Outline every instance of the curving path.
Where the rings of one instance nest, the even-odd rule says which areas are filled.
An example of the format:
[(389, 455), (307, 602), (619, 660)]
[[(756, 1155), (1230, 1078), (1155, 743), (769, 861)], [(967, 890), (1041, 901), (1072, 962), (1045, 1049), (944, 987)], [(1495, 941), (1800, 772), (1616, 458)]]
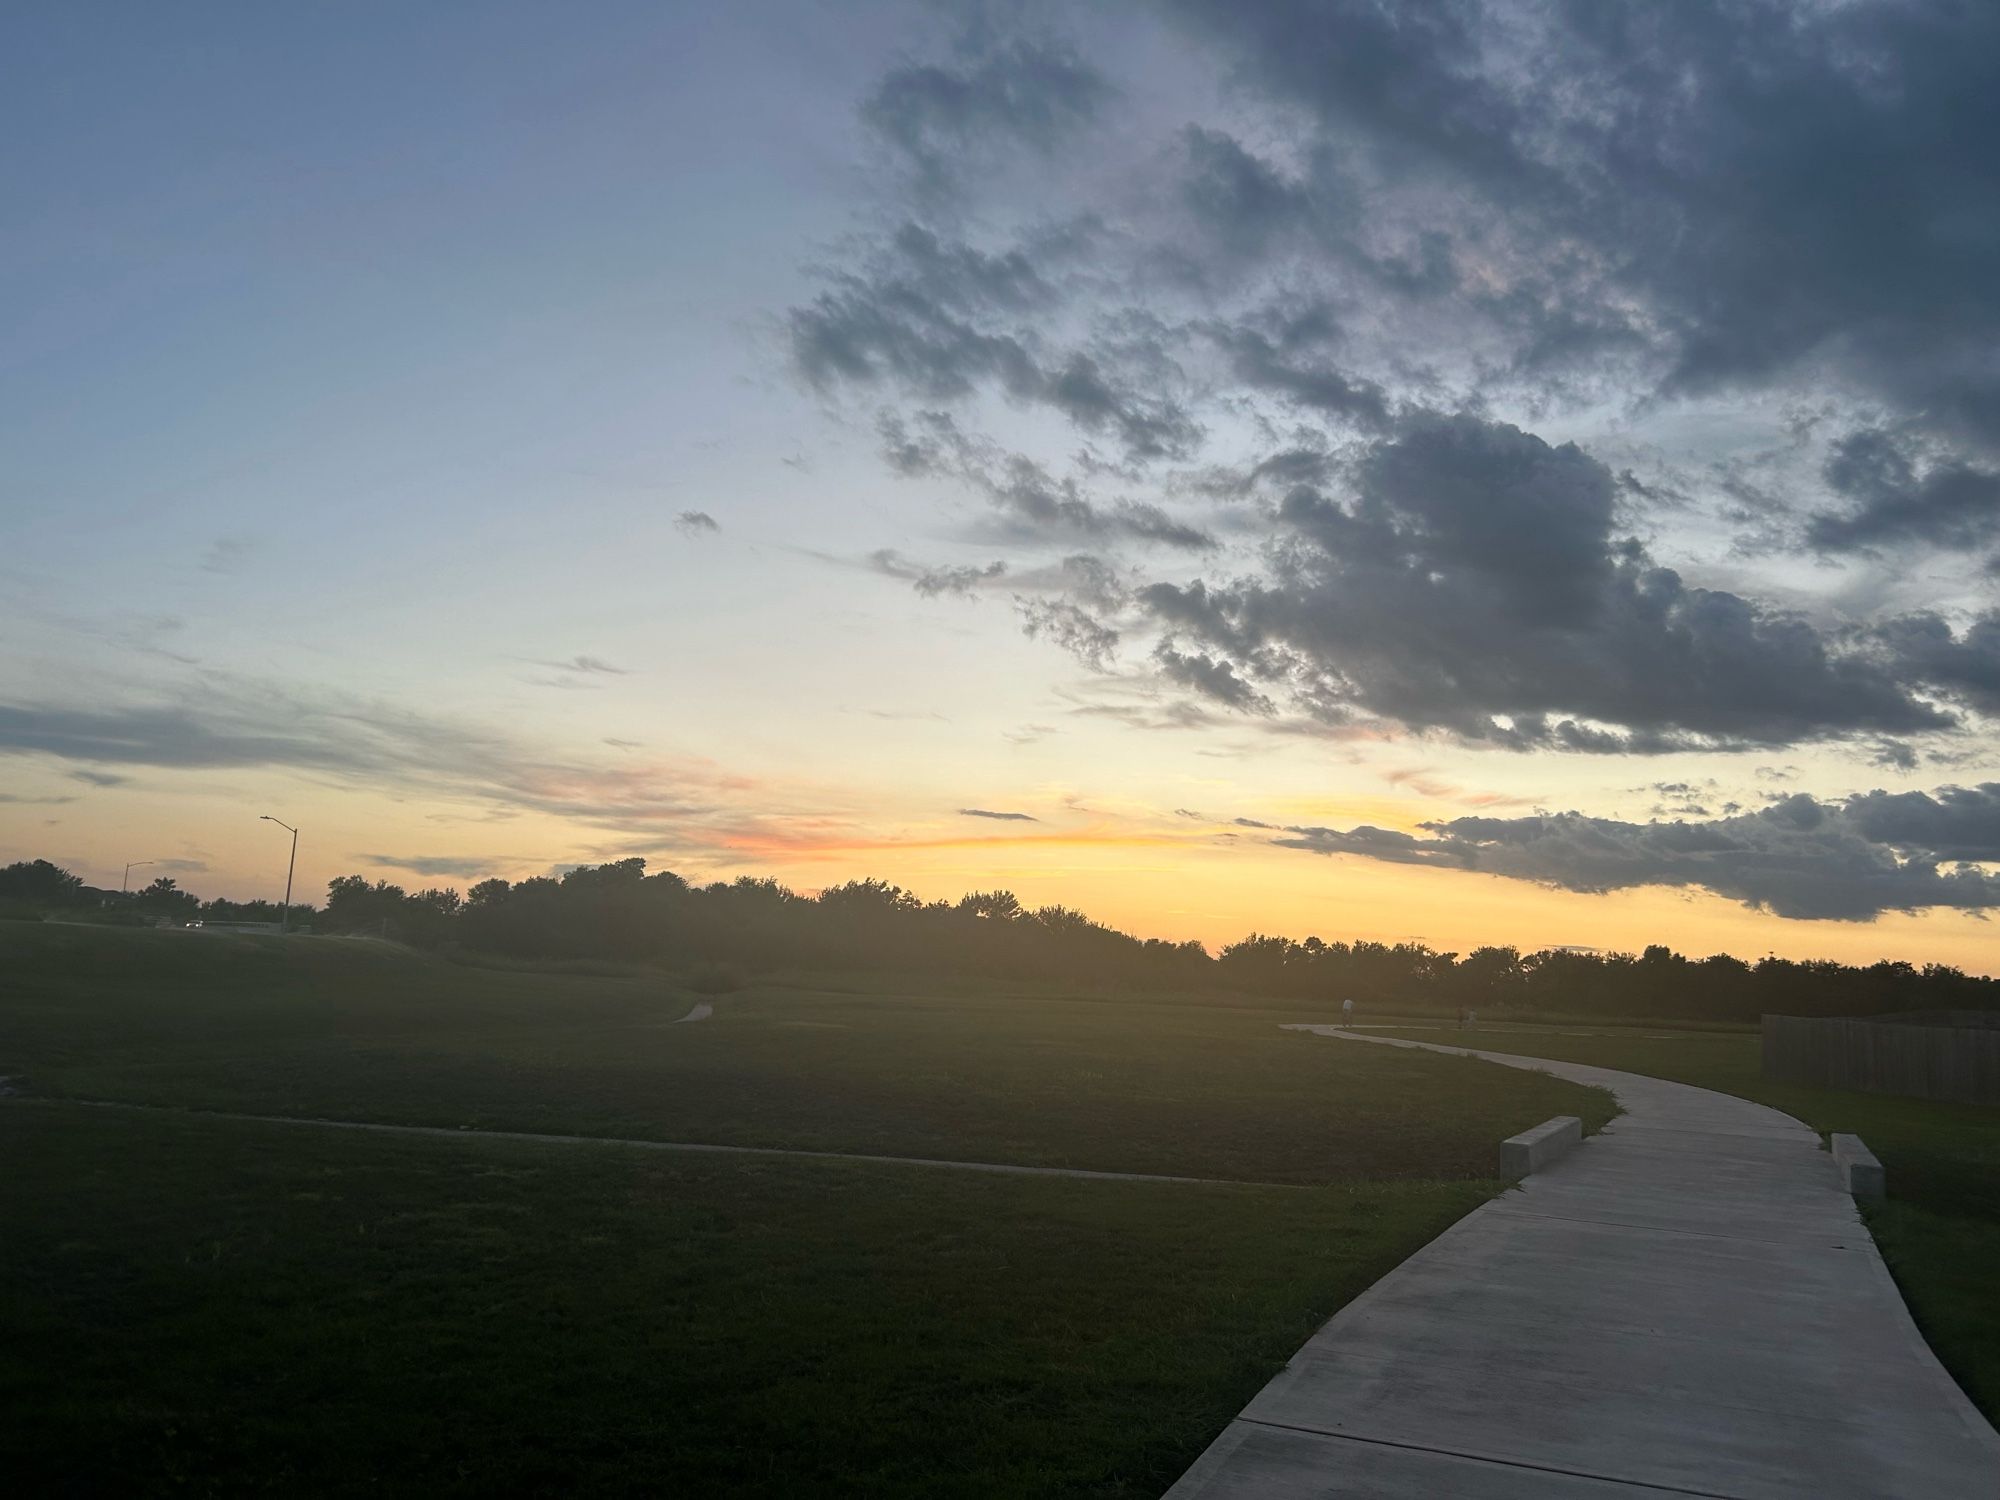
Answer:
[(1168, 1500), (1319, 1500), (1323, 1497), (1577, 1497), (1914, 1497), (2000, 1497), (2000, 1441), (1924, 1344), (1816, 1133), (1779, 1111), (1709, 1090), (1606, 1069), (1346, 1032), (1332, 1025), (1295, 1028), (1347, 1040), (1465, 1054), (1613, 1090), (1626, 1112), (1564, 1160), (1472, 1213), (1336, 1314), (1249, 1404), (1170, 1492)]

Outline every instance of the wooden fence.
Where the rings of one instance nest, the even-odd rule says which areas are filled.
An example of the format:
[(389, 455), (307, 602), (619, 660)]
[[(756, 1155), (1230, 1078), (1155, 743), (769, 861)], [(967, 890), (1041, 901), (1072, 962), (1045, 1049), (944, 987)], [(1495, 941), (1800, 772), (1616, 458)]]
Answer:
[(1899, 1023), (1892, 1021), (1766, 1015), (1762, 1017), (1762, 1064), (1765, 1077), (1819, 1086), (1979, 1104), (2000, 1104), (2000, 1029)]

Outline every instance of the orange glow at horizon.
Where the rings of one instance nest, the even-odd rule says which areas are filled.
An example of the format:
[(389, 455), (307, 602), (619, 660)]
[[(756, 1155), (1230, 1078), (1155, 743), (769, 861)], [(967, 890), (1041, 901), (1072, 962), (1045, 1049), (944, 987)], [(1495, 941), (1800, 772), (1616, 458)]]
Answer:
[[(1635, 951), (1658, 942), (1696, 956), (1722, 951), (1753, 960), (1768, 953), (1866, 964), (1885, 957), (1950, 964), (1979, 974), (2000, 971), (2000, 951), (1987, 924), (1968, 914), (1888, 915), (1870, 923), (1786, 921), (1705, 893), (1652, 886), (1594, 896), (1474, 873), (1275, 848), (1275, 830), (1158, 811), (1162, 798), (1115, 801), (1043, 788), (1030, 797), (1038, 821), (957, 828), (952, 814), (907, 815), (910, 802), (939, 803), (925, 790), (890, 798), (763, 777), (703, 774), (708, 789), (827, 809), (818, 814), (720, 806), (686, 818), (644, 817), (618, 831), (579, 822), (552, 807), (512, 809), (422, 802), (301, 782), (275, 771), (224, 784), (188, 773), (168, 778), (175, 794), (99, 798), (105, 811), (85, 824), (63, 807), (0, 805), (0, 861), (44, 856), (114, 888), (125, 859), (182, 856), (179, 883), (203, 896), (276, 897), (285, 852), (270, 845), (253, 813), (268, 805), (304, 825), (297, 888), (301, 899), (317, 903), (329, 878), (354, 872), (415, 888), (441, 884), (463, 889), (490, 874), (516, 880), (564, 866), (636, 856), (699, 881), (759, 875), (808, 893), (860, 877), (889, 880), (930, 901), (1006, 887), (1030, 907), (1057, 903), (1140, 937), (1201, 940), (1213, 951), (1254, 931), (1331, 940), (1417, 941), (1458, 953), (1486, 944)], [(1436, 809), (1380, 796), (1333, 797), (1272, 793), (1248, 802), (1275, 820), (1415, 830)], [(415, 852), (443, 845), (464, 858), (463, 870), (417, 864)], [(621, 772), (629, 786), (655, 786), (653, 772)]]

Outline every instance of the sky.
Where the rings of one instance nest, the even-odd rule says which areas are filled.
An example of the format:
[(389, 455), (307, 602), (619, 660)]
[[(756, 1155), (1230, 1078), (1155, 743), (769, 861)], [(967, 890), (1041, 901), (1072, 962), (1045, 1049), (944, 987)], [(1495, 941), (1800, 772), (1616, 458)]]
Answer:
[(295, 823), (302, 896), (349, 872), (421, 888), (632, 857), (702, 880), (768, 875), (807, 891), (866, 875), (936, 898), (1001, 887), (1147, 935), (1226, 943), (1254, 930), (1347, 939), (1934, 961), (1995, 973), (2000, 870), (2000, 7), (1914, 0), (1184, 3), (1081, 6), (899, 4), (13, 7), (0, 29), (0, 860), (47, 857), (102, 885), (163, 874), (204, 895), (277, 897)]

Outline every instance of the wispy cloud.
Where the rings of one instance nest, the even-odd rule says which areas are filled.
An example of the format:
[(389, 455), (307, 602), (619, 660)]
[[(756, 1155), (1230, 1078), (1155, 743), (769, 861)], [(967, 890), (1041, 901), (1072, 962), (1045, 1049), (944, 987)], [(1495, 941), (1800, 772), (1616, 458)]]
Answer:
[(1519, 806), (1533, 805), (1537, 799), (1531, 797), (1469, 788), (1437, 773), (1429, 767), (1391, 768), (1381, 773), (1382, 779), (1394, 786), (1403, 787), (1435, 801), (1446, 801), (1474, 807)]
[(255, 551), (257, 544), (249, 539), (225, 537), (214, 540), (204, 554), (200, 565), (203, 571), (218, 574), (239, 573)]
[(1014, 745), (1023, 746), (1036, 744), (1051, 736), (1058, 734), (1059, 730), (1053, 726), (1036, 723), (1030, 723), (1014, 730), (1002, 731), (1002, 738)]
[(597, 656), (586, 654), (579, 654), (564, 660), (539, 662), (538, 664), (559, 672), (588, 676), (593, 675), (629, 675), (629, 669), (617, 666)]
[(562, 660), (534, 659), (533, 664), (554, 675), (528, 678), (532, 685), (568, 691), (594, 691), (606, 686), (606, 679), (632, 675), (629, 669), (615, 665), (595, 655), (581, 654)]
[(392, 855), (373, 853), (358, 853), (348, 857), (372, 867), (405, 870), (424, 877), (448, 876), (468, 879), (490, 874), (498, 869), (512, 866), (519, 861), (488, 856), (458, 855)]
[(982, 565), (960, 565), (940, 566), (921, 564), (905, 558), (892, 549), (881, 549), (869, 555), (868, 562), (875, 571), (909, 582), (919, 595), (930, 599), (947, 595), (969, 599), (974, 598), (981, 589), (998, 583), (1008, 571), (1006, 563), (998, 560)]
[(960, 816), (1002, 821), (1036, 822), (1041, 821), (1030, 814), (1012, 811), (999, 811), (976, 808), (962, 808), (958, 810)]
[(539, 747), (505, 730), (333, 692), (204, 670), (175, 685), (170, 697), (151, 685), (101, 685), (84, 706), (65, 699), (0, 702), (0, 755), (46, 756), (55, 760), (179, 770), (231, 770), (270, 767), (371, 790), (542, 813), (609, 826), (669, 825), (710, 819), (760, 785), (693, 756), (604, 765)]

